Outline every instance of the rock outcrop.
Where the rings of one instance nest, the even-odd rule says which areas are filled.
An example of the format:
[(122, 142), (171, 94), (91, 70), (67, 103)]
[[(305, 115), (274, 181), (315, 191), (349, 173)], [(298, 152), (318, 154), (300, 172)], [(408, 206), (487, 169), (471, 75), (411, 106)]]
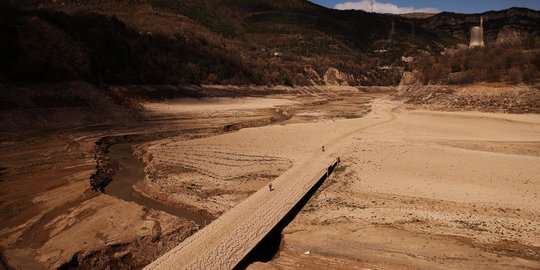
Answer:
[(305, 67), (304, 70), (305, 77), (307, 77), (307, 79), (311, 85), (322, 85), (323, 83), (323, 81), (319, 75), (313, 68), (309, 67)]
[(520, 42), (528, 37), (529, 37), (530, 33), (524, 30), (520, 29), (515, 29), (514, 27), (508, 26), (503, 26), (505, 27), (501, 28), (497, 35), (496, 43), (499, 44), (509, 44), (513, 43)]
[(354, 83), (354, 76), (343, 72), (340, 72), (338, 69), (331, 67), (329, 68), (328, 68), (323, 77), (325, 86), (326, 85), (333, 86), (348, 86)]
[(411, 72), (404, 72), (402, 78), (398, 87), (398, 90), (399, 94), (403, 94), (409, 90), (412, 86), (417, 86), (422, 84), (421, 80), (420, 79), (420, 75), (419, 71), (415, 70)]
[(455, 111), (474, 111), (493, 112), (516, 113), (540, 113), (540, 90), (533, 87), (498, 84), (480, 84), (478, 85), (467, 85), (463, 86), (447, 85), (430, 85), (411, 87), (405, 92), (400, 92), (398, 96), (410, 98), (408, 103), (417, 105), (432, 110)]

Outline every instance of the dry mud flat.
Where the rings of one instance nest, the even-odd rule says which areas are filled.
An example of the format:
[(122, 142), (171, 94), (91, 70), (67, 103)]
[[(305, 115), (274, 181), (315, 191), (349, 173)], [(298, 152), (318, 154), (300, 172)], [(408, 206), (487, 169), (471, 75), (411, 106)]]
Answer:
[[(369, 111), (371, 96), (353, 95), (346, 98), (338, 98), (327, 100), (316, 97), (294, 98), (295, 101), (279, 99), (243, 99), (247, 104), (234, 104), (235, 108), (245, 108), (235, 112), (236, 122), (246, 107), (265, 107), (268, 103), (280, 106), (289, 106), (283, 113), (287, 119), (276, 125), (266, 126), (273, 132), (267, 133), (265, 127), (243, 129), (237, 132), (211, 137), (189, 140), (179, 137), (174, 137), (148, 142), (138, 147), (137, 152), (145, 163), (146, 178), (134, 186), (135, 190), (142, 195), (170, 205), (186, 207), (205, 212), (211, 216), (217, 217), (251, 195), (290, 168), (294, 162), (305, 155), (307, 148), (319, 150), (322, 145), (317, 136), (314, 143), (307, 139), (310, 133), (317, 133), (324, 125), (321, 121), (344, 119), (363, 116)], [(205, 110), (196, 109), (189, 112), (195, 119), (208, 119), (217, 113), (223, 117), (229, 114), (230, 101), (225, 103), (213, 104), (206, 102), (200, 104)], [(187, 109), (179, 106), (163, 104), (158, 105), (148, 104), (155, 111), (171, 113)], [(292, 130), (293, 123), (305, 123), (311, 127), (304, 129), (302, 124)], [(328, 136), (336, 136), (339, 132), (328, 132)], [(307, 115), (308, 110), (317, 115)], [(182, 101), (190, 107), (189, 101)]]
[[(2, 141), (1, 219), (0, 240), (3, 261), (16, 268), (54, 268), (62, 265), (101, 268), (110, 265), (117, 267), (141, 267), (190, 235), (196, 227), (194, 223), (104, 194), (89, 191), (88, 178), (94, 171), (93, 146), (100, 137), (114, 135), (158, 133), (167, 138), (147, 142), (135, 150), (146, 162), (147, 178), (134, 188), (140, 193), (165, 204), (204, 210), (215, 216), (233, 207), (280, 174), (309, 156), (319, 152), (322, 144), (342, 154), (343, 165), (286, 231), (280, 254), (273, 262), (252, 267), (288, 268), (411, 268), (487, 268), (491, 266), (538, 268), (539, 255), (538, 144), (540, 136), (538, 115), (514, 115), (471, 113), (445, 113), (401, 110), (401, 102), (379, 99), (373, 101), (372, 112), (362, 119), (351, 119), (369, 112), (368, 97), (325, 97), (318, 94), (291, 97), (302, 104), (288, 103), (275, 108), (269, 100), (267, 105), (237, 110), (220, 103), (220, 109), (199, 111), (178, 111), (174, 104), (147, 104), (147, 120), (131, 126), (108, 126), (44, 133), (35, 132), (24, 137), (11, 137)], [(211, 133), (197, 136), (175, 135), (178, 130), (225, 128), (241, 131), (211, 137)], [(286, 119), (281, 124), (252, 128), (243, 127), (267, 125)]]
[(412, 107), (421, 107), (432, 110), (449, 111), (461, 111), (465, 110), (489, 112), (524, 113), (540, 113), (540, 88), (538, 85), (534, 86), (522, 85), (510, 85), (502, 83), (481, 83), (483, 84), (463, 85), (429, 85), (421, 86), (415, 85), (411, 86), (401, 85), (399, 91), (400, 96), (409, 98), (408, 103), (417, 105)]
[[(93, 119), (71, 123), (62, 123), (61, 118), (43, 119), (44, 126), (51, 126), (55, 129), (36, 128), (26, 121), (35, 111), (26, 110), (1, 111), (3, 119), (19, 119), (1, 123), (6, 126), (0, 134), (0, 268), (31, 269), (71, 267), (101, 269), (109, 266), (113, 268), (140, 268), (179, 243), (198, 229), (194, 222), (146, 207), (133, 202), (127, 202), (110, 195), (90, 190), (89, 179), (96, 169), (94, 154), (96, 143), (105, 137), (112, 143), (136, 140), (152, 140), (169, 137), (176, 143), (199, 137), (206, 137), (247, 127), (265, 125), (294, 118), (295, 110), (301, 110), (307, 106), (320, 106), (323, 118), (346, 118), (326, 111), (337, 107), (348, 106), (359, 116), (366, 112), (369, 99), (359, 94), (356, 98), (345, 100), (330, 93), (307, 94), (279, 96), (268, 98), (210, 99), (197, 100), (206, 110), (198, 110), (195, 100), (183, 100), (181, 107), (167, 101), (162, 104), (148, 103), (140, 118), (135, 117), (123, 122), (110, 121), (103, 125)], [(163, 200), (167, 205), (189, 207), (217, 215), (249, 195), (275, 175), (265, 167), (246, 160), (253, 158), (253, 154), (244, 158), (240, 152), (231, 162), (237, 162), (261, 177), (252, 181), (236, 181), (228, 179), (229, 188), (211, 193), (195, 191), (194, 202), (203, 201), (210, 195), (227, 197), (216, 204), (191, 204), (187, 201)], [(192, 152), (215, 157), (209, 163), (224, 156), (211, 149), (198, 148)], [(63, 109), (64, 114), (72, 114), (76, 118), (79, 112), (88, 110), (75, 107)], [(173, 151), (159, 157), (159, 160), (173, 160), (177, 154)], [(191, 167), (178, 163), (174, 170), (189, 171)], [(197, 182), (193, 181), (184, 189), (190, 194)], [(97, 116), (111, 120), (108, 109)], [(290, 166), (288, 161), (280, 159), (282, 165), (278, 172)], [(186, 103), (193, 103), (189, 110), (178, 111)], [(58, 110), (53, 108), (40, 109), (39, 113)], [(104, 104), (113, 103), (106, 97), (101, 97)], [(257, 161), (273, 161), (261, 156)], [(208, 175), (202, 180), (211, 182), (212, 178)], [(159, 193), (152, 193), (149, 198), (159, 197)], [(137, 151), (145, 151), (143, 146)]]
[[(388, 122), (357, 132), (350, 141), (343, 140), (342, 164), (285, 231), (280, 252), (270, 262), (252, 264), (249, 269), (328, 269), (460, 269), (540, 269), (540, 116), (465, 112), (449, 113), (426, 111), (409, 111), (398, 108), (399, 104), (387, 105), (375, 103), (373, 113), (361, 119), (345, 120), (352, 126), (385, 118)], [(326, 125), (327, 130), (337, 130), (333, 125)]]
[[(240, 190), (249, 184), (242, 179), (257, 179), (256, 171), (266, 170), (276, 174), (285, 169), (284, 161), (289, 161), (296, 171), (304, 158), (320, 153), (322, 144), (330, 151), (341, 153), (343, 164), (285, 231), (281, 252), (270, 262), (252, 264), (252, 269), (342, 268), (409, 269), (502, 268), (540, 268), (540, 208), (539, 157), (540, 119), (539, 115), (520, 115), (467, 112), (448, 113), (428, 111), (409, 111), (402, 109), (403, 103), (379, 97), (373, 102), (371, 114), (359, 119), (343, 119), (332, 121), (298, 122), (293, 119), (282, 124), (241, 130), (237, 132), (187, 141), (170, 138), (145, 145), (148, 169), (181, 164), (186, 170), (161, 169), (165, 174), (147, 178), (139, 186), (149, 194), (161, 194), (161, 200), (207, 206), (218, 213), (236, 204), (244, 195), (237, 197), (234, 192), (210, 193), (225, 190)], [(263, 187), (270, 179), (261, 179), (253, 189)], [(185, 192), (190, 184), (193, 193)]]
[(95, 141), (105, 134), (107, 130), (91, 131), (44, 132), (2, 141), (0, 164), (5, 168), (0, 176), (0, 242), (2, 262), (9, 269), (54, 269), (62, 266), (70, 268), (75, 266), (102, 269), (108, 266), (119, 268), (126, 265), (141, 267), (191, 234), (195, 229), (195, 223), (185, 220), (132, 203), (123, 201), (111, 196), (90, 189), (89, 180), (90, 176), (95, 170), (95, 162), (92, 154)]

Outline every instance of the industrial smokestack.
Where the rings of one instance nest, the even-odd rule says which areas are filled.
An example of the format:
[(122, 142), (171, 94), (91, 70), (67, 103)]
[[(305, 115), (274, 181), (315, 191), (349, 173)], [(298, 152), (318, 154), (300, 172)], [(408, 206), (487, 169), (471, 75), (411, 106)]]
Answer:
[(469, 48), (477, 47), (484, 47), (483, 28), (483, 17), (481, 17), (480, 22), (480, 26), (476, 26), (471, 28), (471, 35)]

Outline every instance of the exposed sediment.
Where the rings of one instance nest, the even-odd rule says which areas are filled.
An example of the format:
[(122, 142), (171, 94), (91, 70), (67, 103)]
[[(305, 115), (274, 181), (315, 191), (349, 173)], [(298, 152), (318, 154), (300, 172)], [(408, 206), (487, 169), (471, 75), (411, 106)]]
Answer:
[(465, 111), (476, 110), (486, 112), (525, 113), (540, 113), (540, 89), (530, 86), (520, 86), (500, 84), (487, 84), (483, 85), (436, 85), (414, 86), (403, 86), (399, 96), (409, 98), (408, 103), (421, 106), (427, 109), (446, 111)]
[(291, 118), (292, 114), (288, 113), (286, 109), (276, 108), (269, 111), (269, 115), (262, 118), (252, 120), (242, 121), (221, 126), (201, 128), (197, 129), (173, 130), (151, 133), (138, 133), (104, 137), (97, 141), (94, 150), (94, 157), (96, 161), (96, 172), (90, 178), (90, 185), (95, 190), (104, 191), (106, 186), (112, 181), (115, 174), (119, 168), (118, 162), (108, 156), (108, 148), (114, 144), (125, 143), (150, 141), (151, 140), (158, 140), (162, 138), (173, 137), (179, 138), (184, 133), (184, 140), (200, 137), (213, 136), (228, 132), (232, 132), (243, 128), (263, 126), (284, 121)]
[[(228, 133), (250, 127), (267, 125), (280, 122), (315, 122), (319, 119), (341, 119), (360, 116), (365, 113), (370, 98), (362, 97), (351, 103), (354, 98), (336, 99), (332, 93), (327, 97), (302, 95), (300, 104), (289, 106), (264, 108), (245, 111), (223, 111), (207, 113), (200, 118), (191, 114), (184, 117), (176, 115), (152, 115), (152, 121), (115, 126), (96, 126), (51, 132), (36, 139), (30, 135), (23, 141), (2, 143), (2, 149), (6, 150), (2, 156), (2, 177), (8, 176), (10, 180), (1, 184), (18, 195), (17, 201), (10, 205), (2, 204), (2, 240), (0, 240), (6, 265), (10, 267), (34, 268), (39, 267), (54, 268), (62, 266), (97, 267), (107, 264), (121, 268), (132, 263), (136, 268), (154, 258), (158, 253), (139, 254), (146, 249), (164, 252), (170, 245), (190, 235), (198, 227), (193, 222), (163, 213), (154, 216), (151, 221), (142, 214), (146, 211), (155, 212), (137, 204), (122, 201), (103, 193), (89, 190), (88, 180), (93, 174), (97, 175), (96, 166), (106, 172), (102, 178), (113, 177), (116, 166), (110, 164), (111, 160), (96, 161), (96, 156), (107, 157), (106, 152), (111, 145), (127, 142), (143, 144), (134, 150), (137, 157), (147, 157), (144, 151), (150, 145), (170, 139), (179, 143), (185, 143)], [(252, 193), (256, 189), (276, 177), (290, 166), (288, 159), (275, 154), (276, 159), (268, 160), (268, 167), (278, 164), (276, 172), (267, 172), (254, 167), (249, 174), (232, 181), (228, 177), (218, 180), (229, 187), (200, 193), (205, 198), (221, 196), (228, 206), (213, 214), (218, 215)], [(206, 211), (205, 204), (181, 204), (166, 196), (161, 202), (168, 205), (187, 207)], [(159, 222), (163, 237), (156, 238), (152, 236), (155, 222)], [(44, 186), (28, 185), (38, 172)], [(317, 107), (320, 111), (317, 115), (307, 117), (303, 113), (312, 107)], [(247, 188), (236, 194), (226, 194), (237, 187)], [(36, 189), (23, 191), (16, 189), (24, 186)], [(144, 195), (151, 197), (159, 193), (152, 191)], [(337, 112), (344, 109), (351, 110), (351, 114)], [(134, 254), (142, 259), (130, 262)], [(211, 153), (201, 148), (203, 157)], [(180, 228), (181, 232), (170, 231), (173, 227)], [(25, 241), (17, 241), (23, 233)], [(24, 167), (18, 160), (25, 160)]]

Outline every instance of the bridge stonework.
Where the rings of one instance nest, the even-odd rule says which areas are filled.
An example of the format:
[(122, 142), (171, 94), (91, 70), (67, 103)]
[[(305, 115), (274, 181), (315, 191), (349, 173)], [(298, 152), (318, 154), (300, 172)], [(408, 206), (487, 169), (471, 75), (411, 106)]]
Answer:
[(274, 228), (315, 185), (327, 177), (339, 162), (339, 158), (329, 153), (322, 155), (317, 155), (297, 166), (290, 169), (272, 182), (272, 191), (265, 187), (259, 190), (235, 207), (226, 212), (213, 222), (166, 253), (144, 268), (148, 270), (183, 269), (232, 269), (239, 264), (257, 244)]

